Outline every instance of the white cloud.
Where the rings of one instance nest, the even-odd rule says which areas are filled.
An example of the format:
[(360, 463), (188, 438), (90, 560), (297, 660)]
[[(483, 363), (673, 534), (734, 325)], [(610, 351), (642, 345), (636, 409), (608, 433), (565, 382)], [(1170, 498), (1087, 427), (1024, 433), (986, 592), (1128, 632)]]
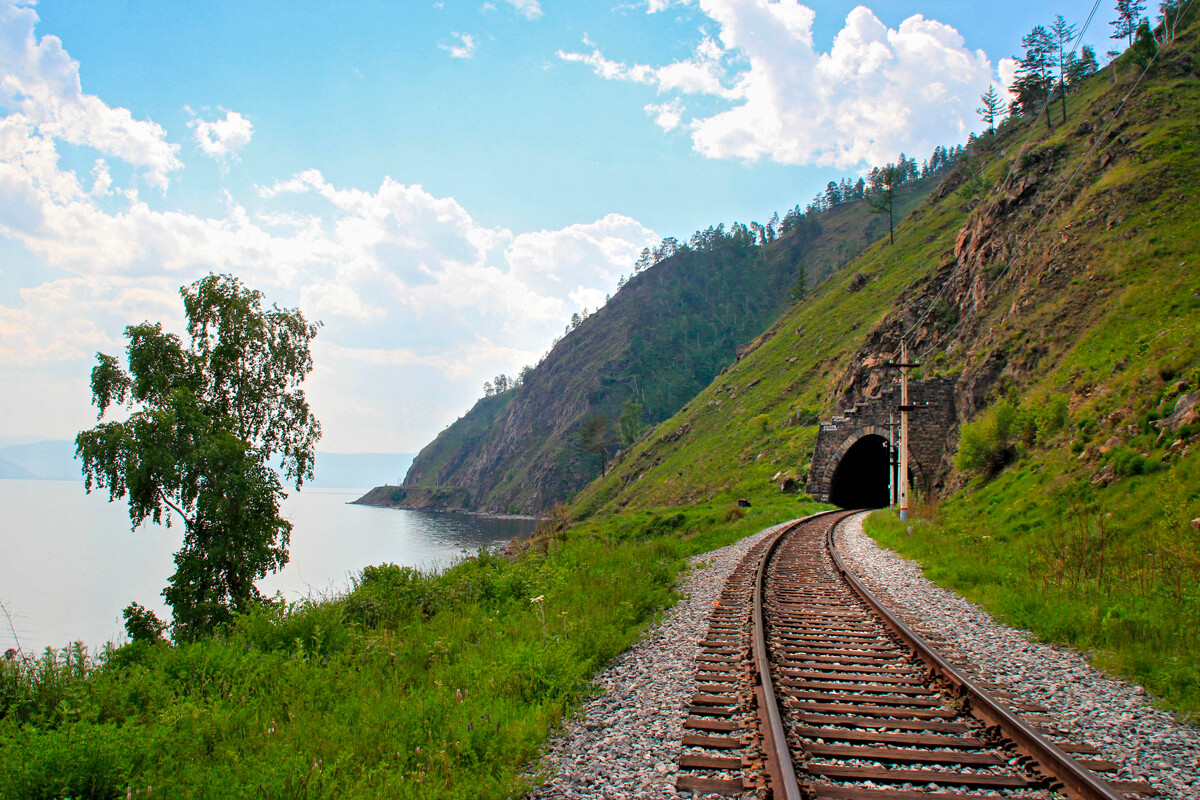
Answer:
[(231, 157), (236, 158), (238, 152), (250, 142), (253, 132), (253, 127), (250, 121), (238, 112), (226, 111), (225, 117), (210, 121), (206, 121), (197, 117), (187, 123), (194, 131), (194, 138), (201, 151), (212, 158), (223, 161)]
[(0, 106), (14, 112), (42, 135), (63, 140), (72, 144), (88, 146), (140, 168), (149, 184), (165, 191), (169, 181), (169, 174), (183, 166), (177, 155), (179, 146), (166, 141), (165, 130), (154, 122), (134, 119), (129, 109), (109, 107), (96, 96), (82, 93), (78, 63), (69, 57), (58, 38), (52, 35), (37, 39), (33, 30), (38, 18), (33, 8), (6, 3), (0, 6)]
[[(691, 57), (663, 66), (622, 63), (609, 59), (585, 38), (591, 53), (559, 52), (562, 60), (588, 64), (601, 78), (650, 84), (673, 99), (644, 106), (664, 131), (687, 125), (696, 151), (713, 158), (857, 167), (889, 161), (902, 151), (922, 153), (941, 143), (955, 141), (981, 126), (974, 109), (989, 82), (997, 82), (985, 53), (967, 49), (962, 36), (952, 27), (916, 14), (903, 21), (897, 29), (889, 29), (865, 6), (853, 8), (828, 52), (817, 52), (811, 39), (815, 11), (793, 0), (693, 0), (719, 28), (718, 38), (703, 37)], [(717, 113), (685, 119), (678, 95), (701, 95), (725, 101), (729, 106)], [(661, 11), (668, 3), (651, 0), (648, 12)]]
[(472, 35), (464, 33), (452, 32), (452, 35), (458, 38), (459, 42), (457, 45), (451, 44), (439, 43), (437, 47), (449, 53), (451, 57), (467, 59), (472, 58), (477, 47), (477, 43)]
[(516, 11), (530, 20), (538, 18), (542, 16), (542, 11), (539, 0), (506, 0)]
[[(478, 397), (483, 380), (533, 362), (577, 308), (594, 306), (657, 236), (635, 220), (616, 214), (560, 229), (519, 233), (480, 224), (457, 200), (386, 177), (372, 190), (335, 185), (315, 168), (258, 187), (254, 197), (240, 199), (226, 193), (224, 209), (208, 216), (159, 208), (144, 199), (107, 158), (95, 158), (86, 176), (60, 165), (61, 126), (62, 92), (17, 93), (10, 81), (0, 86), (0, 97), (15, 98), (18, 106), (0, 120), (0, 246), (24, 252), (35, 268), (0, 272), (3, 290), (18, 300), (0, 303), (0, 432), (68, 436), (95, 417), (85, 382), (95, 351), (117, 354), (124, 348), (123, 328), (149, 318), (182, 333), (182, 306), (177, 289), (211, 271), (233, 273), (282, 306), (295, 306), (326, 324), (317, 341), (310, 396), (327, 434), (321, 446), (342, 451), (416, 448)], [(222, 109), (223, 118), (193, 121), (200, 147), (216, 157), (232, 157), (254, 132), (243, 116)], [(177, 166), (151, 158), (157, 150), (116, 147), (91, 130), (90, 147), (162, 179)], [(32, 42), (32, 12), (0, 10), (0, 41)], [(53, 39), (57, 62), (74, 65)], [(162, 130), (149, 121), (134, 125), (142, 133)], [(0, 44), (0, 58), (15, 60)]]
[(94, 196), (104, 196), (111, 193), (112, 178), (107, 163), (102, 159), (97, 159), (92, 171), (93, 179), (93, 187), (90, 194)]
[(613, 287), (620, 274), (628, 272), (643, 248), (656, 242), (655, 234), (632, 218), (618, 214), (610, 214), (594, 223), (572, 225), (556, 231), (545, 230), (517, 235), (505, 251), (505, 258), (515, 278), (541, 292), (562, 299), (574, 292), (589, 288), (594, 289), (603, 297), (604, 289)]
[(654, 119), (655, 123), (665, 131), (675, 130), (681, 123), (684, 106), (678, 98), (666, 103), (656, 104), (647, 104), (644, 108)]

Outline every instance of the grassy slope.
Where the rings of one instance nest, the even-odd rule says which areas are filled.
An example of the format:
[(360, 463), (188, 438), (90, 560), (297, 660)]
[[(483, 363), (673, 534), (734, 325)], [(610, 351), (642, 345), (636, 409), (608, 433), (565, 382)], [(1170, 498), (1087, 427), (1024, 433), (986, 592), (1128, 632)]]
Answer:
[[(1066, 428), (1047, 441), (1019, 444), (1020, 460), (988, 483), (976, 479), (949, 497), (911, 539), (881, 521), (877, 528), (886, 543), (921, 559), (932, 577), (968, 594), (1008, 620), (1052, 640), (1095, 651), (1099, 662), (1136, 677), (1182, 712), (1200, 712), (1200, 536), (1187, 522), (1200, 515), (1196, 429), (1163, 435), (1150, 423), (1170, 413), (1179, 393), (1200, 388), (1200, 294), (1200, 205), (1192, 186), (1200, 156), (1200, 89), (1192, 75), (1198, 33), (1195, 25), (1134, 92), (1107, 135), (1102, 134), (1136, 76), (1128, 63), (1118, 86), (1104, 72), (1072, 99), (1072, 120), (1047, 134), (1042, 124), (1009, 128), (987, 145), (986, 186), (998, 183), (1009, 170), (1039, 177), (1033, 197), (998, 223), (998, 249), (973, 278), (973, 290), (947, 323), (918, 325), (917, 342), (934, 345), (925, 372), (958, 376), (966, 398), (987, 404), (1009, 393), (1026, 412), (1060, 396), (1070, 405)], [(909, 326), (938, 292), (959, 231), (979, 215), (977, 183), (967, 179), (953, 194), (928, 202), (898, 229), (895, 248), (877, 244), (812, 298), (783, 315), (756, 351), (734, 366), (579, 497), (573, 511), (580, 516), (743, 495), (764, 500), (777, 491), (770, 480), (780, 469), (804, 473), (815, 437), (814, 414), (831, 412), (847, 365), (862, 363), (862, 348)], [(874, 278), (858, 292), (848, 291), (852, 272)], [(966, 390), (980, 384), (987, 390), (979, 398)], [(1000, 372), (979, 383), (997, 363)]]

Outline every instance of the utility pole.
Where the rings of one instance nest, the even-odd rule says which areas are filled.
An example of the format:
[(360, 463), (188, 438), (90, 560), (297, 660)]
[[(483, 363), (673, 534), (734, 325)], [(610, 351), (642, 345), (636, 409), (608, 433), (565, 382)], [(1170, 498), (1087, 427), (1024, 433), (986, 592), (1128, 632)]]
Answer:
[[(906, 343), (902, 341), (899, 364), (889, 359), (880, 368), (899, 368), (901, 372), (901, 401), (899, 407), (901, 413), (899, 442), (896, 444), (897, 458), (891, 460), (889, 476), (890, 487), (889, 498), (889, 508), (893, 505), (892, 497), (899, 506), (899, 517), (901, 521), (908, 521), (908, 469), (909, 451), (908, 412), (928, 404), (923, 402), (920, 406), (910, 404), (908, 394), (908, 373), (910, 369), (920, 365), (908, 362)], [(889, 414), (889, 435), (894, 436), (894, 418)]]
[(899, 520), (905, 523), (908, 519), (908, 483), (909, 433), (908, 428), (909, 412), (916, 407), (909, 403), (908, 390), (908, 371), (918, 364), (908, 362), (906, 343), (902, 341), (900, 364), (890, 364), (901, 369), (901, 402), (900, 406), (901, 416), (900, 434), (898, 447), (899, 451), (899, 466), (897, 480), (898, 490)]
[(898, 452), (895, 443), (895, 422), (893, 413), (889, 412), (888, 430), (889, 434), (887, 446), (888, 450), (888, 506), (890, 511), (895, 507), (897, 498), (896, 493), (896, 475)]
[(905, 522), (908, 518), (908, 424), (909, 420), (908, 375), (909, 365), (907, 364), (906, 345), (903, 341), (901, 347), (901, 423), (899, 463), (899, 515), (900, 521)]

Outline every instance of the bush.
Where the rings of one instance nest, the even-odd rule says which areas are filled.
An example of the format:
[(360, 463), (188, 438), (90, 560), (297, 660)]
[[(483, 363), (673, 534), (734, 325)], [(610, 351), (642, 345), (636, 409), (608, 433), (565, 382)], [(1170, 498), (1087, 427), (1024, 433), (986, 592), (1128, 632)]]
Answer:
[(437, 577), (423, 573), (413, 568), (388, 563), (383, 565), (365, 567), (355, 582), (354, 590), (344, 599), (344, 611), (346, 620), (372, 629), (381, 627), (394, 629), (416, 617), (431, 618), (441, 603)]
[(994, 406), (977, 419), (964, 425), (961, 430), (958, 451), (955, 457), (955, 466), (964, 472), (974, 473), (987, 477), (995, 475), (1015, 458), (1016, 451), (1012, 441), (1012, 435), (1018, 419), (1017, 409), (1008, 401), (1002, 401)]
[(126, 631), (132, 642), (155, 642), (163, 640), (166, 624), (157, 618), (153, 611), (145, 608), (135, 602), (123, 610)]
[(1068, 417), (1068, 406), (1065, 398), (1058, 395), (1052, 395), (1036, 408), (1030, 411), (1035, 418), (1036, 435), (1035, 439), (1037, 444), (1044, 445), (1056, 434), (1065, 427)]
[(80, 724), (70, 729), (33, 732), (17, 738), (0, 751), (5, 754), (5, 765), (0, 771), (0, 796), (19, 798), (23, 800), (57, 800), (62, 797), (77, 800), (109, 800), (125, 795), (119, 790), (129, 779), (133, 763), (131, 741), (136, 734), (106, 725)]
[(1162, 464), (1158, 459), (1145, 457), (1125, 445), (1115, 448), (1108, 452), (1107, 459), (1112, 466), (1116, 474), (1123, 477), (1150, 474), (1162, 468)]

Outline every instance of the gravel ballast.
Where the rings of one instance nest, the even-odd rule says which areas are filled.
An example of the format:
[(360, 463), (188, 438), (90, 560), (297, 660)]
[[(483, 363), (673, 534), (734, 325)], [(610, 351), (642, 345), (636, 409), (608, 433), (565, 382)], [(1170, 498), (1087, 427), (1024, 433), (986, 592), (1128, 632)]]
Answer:
[(865, 514), (850, 517), (842, 526), (838, 544), (851, 567), (887, 606), (902, 617), (921, 620), (919, 630), (943, 637), (947, 654), (974, 667), (988, 680), (1004, 685), (1023, 700), (1047, 707), (1062, 729), (1069, 731), (1073, 740), (1085, 742), (1101, 750), (1104, 757), (1121, 766), (1120, 779), (1149, 781), (1167, 798), (1200, 798), (1200, 728), (1184, 724), (1150, 704), (1151, 698), (1143, 688), (1105, 675), (1073, 650), (1033, 641), (1029, 633), (999, 624), (983, 609), (924, 578), (919, 564), (880, 547), (861, 529)]
[[(980, 675), (1011, 690), (1023, 700), (1046, 707), (1072, 739), (1097, 746), (1105, 758), (1122, 765), (1120, 779), (1150, 781), (1166, 798), (1200, 798), (1200, 728), (1179, 723), (1170, 715), (1153, 707), (1144, 689), (1104, 675), (1073, 651), (1032, 641), (1029, 633), (997, 624), (985, 611), (922, 577), (920, 565), (880, 548), (862, 530), (863, 515), (856, 515), (843, 524), (838, 542), (847, 561), (877, 595), (902, 617), (922, 620), (918, 630), (941, 638), (950, 658), (973, 665)], [(533, 772), (546, 781), (527, 795), (531, 800), (551, 798), (647, 798), (677, 800), (674, 782), (688, 695), (692, 687), (698, 643), (707, 629), (709, 613), (728, 576), (753, 544), (782, 526), (773, 526), (730, 546), (691, 558), (692, 568), (679, 588), (683, 598), (635, 644), (594, 679), (603, 693), (583, 705), (561, 732), (548, 740), (546, 751)]]
[(682, 599), (647, 631), (646, 635), (594, 679), (604, 693), (583, 705), (561, 734), (552, 737), (538, 769), (549, 781), (530, 793), (528, 798), (676, 798), (674, 779), (681, 748), (682, 728), (694, 675), (698, 644), (708, 628), (709, 613), (730, 574), (753, 544), (781, 528), (775, 525), (731, 545), (689, 559), (692, 568), (679, 588)]

